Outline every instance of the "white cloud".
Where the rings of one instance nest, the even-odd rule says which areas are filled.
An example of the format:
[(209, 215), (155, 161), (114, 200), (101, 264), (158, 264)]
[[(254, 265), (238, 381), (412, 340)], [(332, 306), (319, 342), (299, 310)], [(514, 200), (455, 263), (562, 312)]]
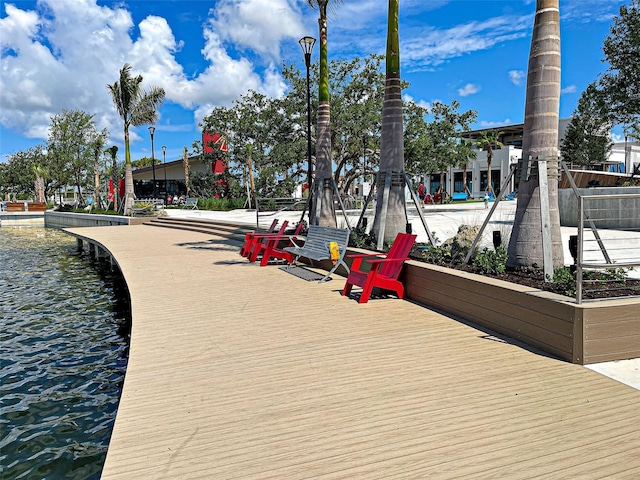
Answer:
[[(222, 10), (210, 11), (215, 16), (203, 26), (204, 47), (201, 52), (208, 68), (189, 78), (176, 57), (183, 46), (182, 41), (176, 39), (166, 19), (158, 16), (148, 16), (135, 25), (131, 13), (119, 3), (112, 7), (98, 6), (95, 0), (40, 0), (33, 11), (22, 10), (11, 4), (5, 4), (6, 17), (0, 19), (2, 63), (2, 74), (0, 78), (0, 124), (24, 136), (35, 138), (46, 138), (50, 117), (66, 109), (80, 109), (94, 114), (98, 128), (107, 128), (116, 139), (122, 139), (122, 125), (107, 90), (107, 85), (117, 81), (119, 69), (126, 63), (132, 64), (132, 73), (144, 76), (143, 86), (157, 85), (166, 89), (166, 103), (173, 103), (195, 111), (194, 125), (216, 105), (227, 105), (251, 88), (275, 96), (282, 95), (286, 87), (271, 58), (279, 53), (279, 42), (285, 37), (300, 34), (299, 12), (285, 0), (276, 0), (276, 10), (268, 0), (222, 0)], [(242, 42), (241, 46), (266, 56), (266, 63), (257, 67), (247, 56), (229, 53), (224, 39)], [(245, 35), (235, 30), (241, 22), (246, 26)], [(260, 12), (260, 27), (256, 23), (256, 12)], [(232, 13), (234, 24), (226, 23)], [(132, 130), (132, 142), (138, 138)]]
[(577, 92), (577, 88), (576, 85), (569, 85), (561, 90), (561, 94), (571, 93), (575, 93)]
[(432, 103), (428, 102), (429, 101), (421, 100), (417, 101), (410, 95), (405, 93), (401, 96), (405, 102), (411, 102), (415, 103), (419, 106), (426, 109), (430, 113), (432, 108)]
[(506, 118), (505, 120), (501, 121), (481, 121), (477, 124), (479, 129), (495, 128), (496, 127), (508, 125), (512, 124), (512, 122), (510, 118)]
[(241, 48), (248, 48), (265, 56), (269, 56), (273, 60), (277, 60), (280, 56), (280, 43), (283, 39), (294, 38), (298, 39), (304, 35), (304, 29), (300, 20), (300, 12), (291, 5), (291, 0), (219, 0), (215, 7), (215, 17), (210, 20), (210, 28), (216, 32), (222, 40), (231, 42)]
[(474, 52), (488, 49), (498, 44), (521, 38), (530, 35), (531, 25), (531, 15), (511, 16), (494, 17), (482, 22), (469, 22), (444, 30), (439, 30), (428, 26), (417, 29), (412, 29), (407, 35), (408, 40), (402, 43), (402, 58), (409, 66), (409, 70), (422, 70), (431, 66), (438, 65), (450, 59)]
[(509, 70), (508, 75), (510, 80), (514, 85), (518, 86), (522, 85), (523, 80), (525, 77), (525, 73), (521, 70)]
[(472, 95), (480, 91), (480, 87), (474, 84), (468, 83), (462, 88), (458, 89), (457, 93), (462, 97), (466, 97), (467, 96)]

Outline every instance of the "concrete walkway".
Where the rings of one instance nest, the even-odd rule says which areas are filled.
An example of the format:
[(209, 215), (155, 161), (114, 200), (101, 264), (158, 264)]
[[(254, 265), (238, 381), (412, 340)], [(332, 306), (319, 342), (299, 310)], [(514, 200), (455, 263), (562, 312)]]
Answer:
[(109, 250), (126, 278), (132, 302), (132, 334), (130, 356), (121, 401), (103, 473), (103, 479), (166, 479), (431, 478), (640, 478), (639, 391), (587, 369), (551, 358), (412, 303), (394, 299), (380, 299), (362, 305), (339, 294), (343, 284), (339, 276), (324, 284), (307, 282), (275, 267), (261, 268), (237, 256), (238, 246), (228, 240), (199, 233), (147, 226), (74, 228), (71, 233), (88, 238)]

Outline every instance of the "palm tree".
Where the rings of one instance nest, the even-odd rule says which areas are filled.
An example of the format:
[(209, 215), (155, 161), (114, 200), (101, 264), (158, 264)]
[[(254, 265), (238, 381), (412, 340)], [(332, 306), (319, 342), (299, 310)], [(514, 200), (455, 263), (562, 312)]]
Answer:
[[(376, 211), (372, 230), (378, 238), (378, 246), (383, 241), (392, 242), (398, 233), (405, 231), (406, 221), (406, 206), (404, 192), (404, 149), (403, 126), (403, 113), (401, 93), (399, 37), (398, 28), (399, 0), (389, 0), (388, 7), (388, 22), (386, 56), (386, 80), (382, 114), (381, 133), (380, 173), (378, 177)], [(388, 198), (385, 200), (384, 182), (387, 176), (391, 176), (391, 185)], [(382, 220), (384, 202), (388, 202), (385, 221)], [(384, 231), (380, 231), (380, 225), (384, 223)]]
[[(541, 269), (544, 265), (544, 253), (542, 245), (543, 231), (539, 182), (537, 172), (537, 163), (533, 163), (529, 169), (530, 159), (541, 158), (558, 158), (558, 124), (561, 70), (560, 53), (560, 27), (559, 0), (537, 0), (528, 66), (524, 124), (522, 159), (518, 165), (520, 174), (516, 215), (509, 244), (507, 264), (508, 268), (534, 268)], [(553, 270), (563, 265), (563, 253), (558, 205), (557, 178), (557, 171), (550, 167), (548, 177), (549, 228), (550, 232)]]
[(112, 182), (114, 191), (113, 194), (113, 208), (116, 212), (118, 211), (119, 193), (118, 179), (117, 162), (117, 157), (118, 147), (114, 145), (103, 152), (111, 154), (112, 164)]
[(476, 140), (475, 145), (481, 150), (486, 150), (487, 154), (487, 179), (488, 184), (487, 191), (493, 193), (491, 163), (492, 165), (493, 151), (494, 148), (502, 148), (504, 145), (498, 140), (505, 133), (501, 131), (499, 132), (495, 130), (489, 130), (482, 133)]
[[(343, 0), (307, 0), (310, 7), (319, 9), (319, 26), (320, 52), (319, 61), (320, 65), (319, 80), (319, 98), (317, 118), (316, 153), (316, 180), (318, 187), (318, 194), (321, 200), (321, 207), (319, 225), (336, 227), (336, 221), (333, 197), (333, 187), (331, 183), (332, 175), (330, 111), (329, 73), (328, 60), (327, 31), (327, 7), (334, 9)], [(316, 211), (310, 213), (310, 219), (315, 219)], [(314, 201), (311, 208), (316, 209), (318, 202)]]
[(459, 142), (455, 148), (456, 163), (458, 167), (463, 169), (463, 192), (470, 196), (471, 193), (468, 187), (467, 176), (467, 171), (469, 160), (475, 160), (477, 157), (476, 151), (472, 147), (472, 142), (461, 137)]
[(45, 194), (45, 182), (44, 178), (46, 177), (47, 173), (47, 169), (40, 165), (33, 165), (32, 168), (33, 172), (35, 175), (34, 187), (36, 194), (34, 199), (38, 202), (42, 202), (46, 201)]
[(120, 71), (120, 79), (112, 85), (107, 85), (117, 110), (124, 122), (125, 160), (125, 199), (124, 214), (128, 216), (134, 197), (134, 192), (130, 153), (129, 132), (129, 127), (156, 123), (158, 116), (158, 110), (165, 97), (165, 90), (159, 87), (151, 87), (148, 92), (142, 89), (141, 85), (143, 77), (139, 75), (131, 77), (131, 64), (125, 64)]

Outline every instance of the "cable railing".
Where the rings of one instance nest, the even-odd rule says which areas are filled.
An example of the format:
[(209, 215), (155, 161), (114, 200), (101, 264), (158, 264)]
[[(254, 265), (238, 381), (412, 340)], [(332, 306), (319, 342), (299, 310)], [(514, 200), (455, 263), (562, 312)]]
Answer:
[[(594, 283), (608, 282), (607, 290), (624, 289), (624, 278), (629, 269), (640, 267), (640, 194), (614, 194), (610, 195), (582, 195), (578, 197), (578, 235), (569, 245), (576, 262), (576, 300), (578, 304), (595, 289), (591, 288)], [(603, 275), (587, 275), (594, 271), (604, 271)]]

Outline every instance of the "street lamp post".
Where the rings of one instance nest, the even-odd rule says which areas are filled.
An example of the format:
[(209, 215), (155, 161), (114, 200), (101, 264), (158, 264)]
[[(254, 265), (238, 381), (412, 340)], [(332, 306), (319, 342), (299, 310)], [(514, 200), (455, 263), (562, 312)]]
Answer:
[(306, 68), (306, 83), (307, 105), (307, 155), (308, 167), (307, 178), (309, 201), (309, 212), (311, 215), (312, 207), (312, 203), (313, 199), (311, 198), (312, 190), (313, 169), (311, 155), (311, 114), (310, 91), (310, 74), (311, 56), (316, 39), (312, 37), (306, 36), (299, 40), (299, 44), (303, 50)]
[(153, 183), (153, 198), (155, 199), (157, 194), (156, 193), (156, 181), (155, 168), (154, 147), (154, 137), (155, 127), (151, 126), (148, 129), (151, 139), (152, 157), (152, 161)]
[(165, 196), (164, 194), (165, 199), (165, 201), (168, 196), (167, 176), (166, 173), (166, 151), (167, 147), (163, 145), (161, 148), (162, 148), (163, 154), (163, 164), (164, 174)]

